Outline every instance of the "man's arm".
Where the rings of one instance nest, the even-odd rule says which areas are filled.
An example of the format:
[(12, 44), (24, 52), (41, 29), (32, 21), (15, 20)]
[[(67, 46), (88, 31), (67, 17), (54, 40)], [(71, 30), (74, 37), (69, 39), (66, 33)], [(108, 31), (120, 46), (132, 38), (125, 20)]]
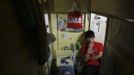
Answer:
[(94, 60), (94, 59), (98, 59), (102, 56), (103, 52), (99, 52), (99, 54), (94, 56), (89, 56), (91, 55), (87, 54), (84, 56), (84, 60), (85, 62), (89, 60), (89, 59)]
[(89, 59), (98, 59), (102, 56), (103, 52), (99, 52), (98, 54), (94, 56), (90, 56)]

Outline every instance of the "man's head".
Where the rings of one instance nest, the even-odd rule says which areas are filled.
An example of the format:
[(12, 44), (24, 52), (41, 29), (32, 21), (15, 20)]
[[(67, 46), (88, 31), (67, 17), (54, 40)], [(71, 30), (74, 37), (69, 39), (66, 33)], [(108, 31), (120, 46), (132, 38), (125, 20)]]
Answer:
[(93, 31), (91, 30), (89, 30), (85, 32), (85, 38), (86, 42), (91, 43), (93, 43), (95, 39), (95, 35)]

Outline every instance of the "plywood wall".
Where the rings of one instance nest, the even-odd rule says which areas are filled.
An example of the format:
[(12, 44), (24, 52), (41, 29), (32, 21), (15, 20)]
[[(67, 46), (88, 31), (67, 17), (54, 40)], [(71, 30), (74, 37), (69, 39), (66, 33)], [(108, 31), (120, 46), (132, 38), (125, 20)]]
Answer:
[(17, 17), (16, 11), (15, 10), (11, 2), (6, 0), (1, 0), (0, 3), (0, 36), (1, 34), (0, 39), (0, 75), (38, 75), (38, 71), (37, 56), (35, 48), (36, 47), (34, 43), (27, 42), (26, 40), (30, 40), (21, 29), (20, 25), (19, 20)]

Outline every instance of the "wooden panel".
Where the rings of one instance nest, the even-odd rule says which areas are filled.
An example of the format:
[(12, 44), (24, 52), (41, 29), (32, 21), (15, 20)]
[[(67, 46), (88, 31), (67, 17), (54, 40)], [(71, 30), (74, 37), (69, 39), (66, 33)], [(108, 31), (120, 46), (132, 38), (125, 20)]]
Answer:
[(134, 1), (132, 0), (92, 0), (91, 7), (92, 7), (91, 10), (97, 12), (106, 14), (119, 17), (133, 18), (134, 20), (134, 13), (133, 15), (134, 11), (133, 12), (134, 9), (133, 4), (134, 6)]
[(106, 38), (106, 43), (104, 55), (104, 64), (102, 65), (103, 67), (101, 71), (102, 71), (100, 75), (129, 75), (133, 73), (134, 69), (134, 57), (133, 59), (134, 55), (133, 56), (134, 52), (134, 38), (133, 40), (134, 34), (133, 36), (134, 30), (133, 31), (134, 27), (134, 23), (133, 23), (126, 21), (118, 19), (112, 18), (110, 18), (109, 23), (108, 29), (109, 29), (107, 33), (108, 33), (107, 40)]
[[(54, 0), (54, 11), (57, 12), (67, 12), (71, 9), (73, 4), (73, 0)], [(90, 0), (76, 0), (80, 6), (81, 10), (84, 12), (88, 10), (89, 12), (90, 10), (90, 2), (91, 4)]]

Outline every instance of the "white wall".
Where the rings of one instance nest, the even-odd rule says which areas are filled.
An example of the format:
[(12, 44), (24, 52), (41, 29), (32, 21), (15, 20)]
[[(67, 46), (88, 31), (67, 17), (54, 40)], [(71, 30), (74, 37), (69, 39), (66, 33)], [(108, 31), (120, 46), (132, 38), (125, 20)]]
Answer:
[[(96, 41), (101, 43), (104, 44), (105, 39), (106, 25), (107, 17), (101, 16), (102, 15), (98, 15), (96, 16), (101, 18), (97, 20), (95, 18), (96, 14), (92, 13), (91, 12), (91, 17), (90, 26), (90, 30), (93, 30), (95, 32), (96, 40), (95, 38)], [(97, 23), (98, 23), (98, 24), (97, 25)]]

